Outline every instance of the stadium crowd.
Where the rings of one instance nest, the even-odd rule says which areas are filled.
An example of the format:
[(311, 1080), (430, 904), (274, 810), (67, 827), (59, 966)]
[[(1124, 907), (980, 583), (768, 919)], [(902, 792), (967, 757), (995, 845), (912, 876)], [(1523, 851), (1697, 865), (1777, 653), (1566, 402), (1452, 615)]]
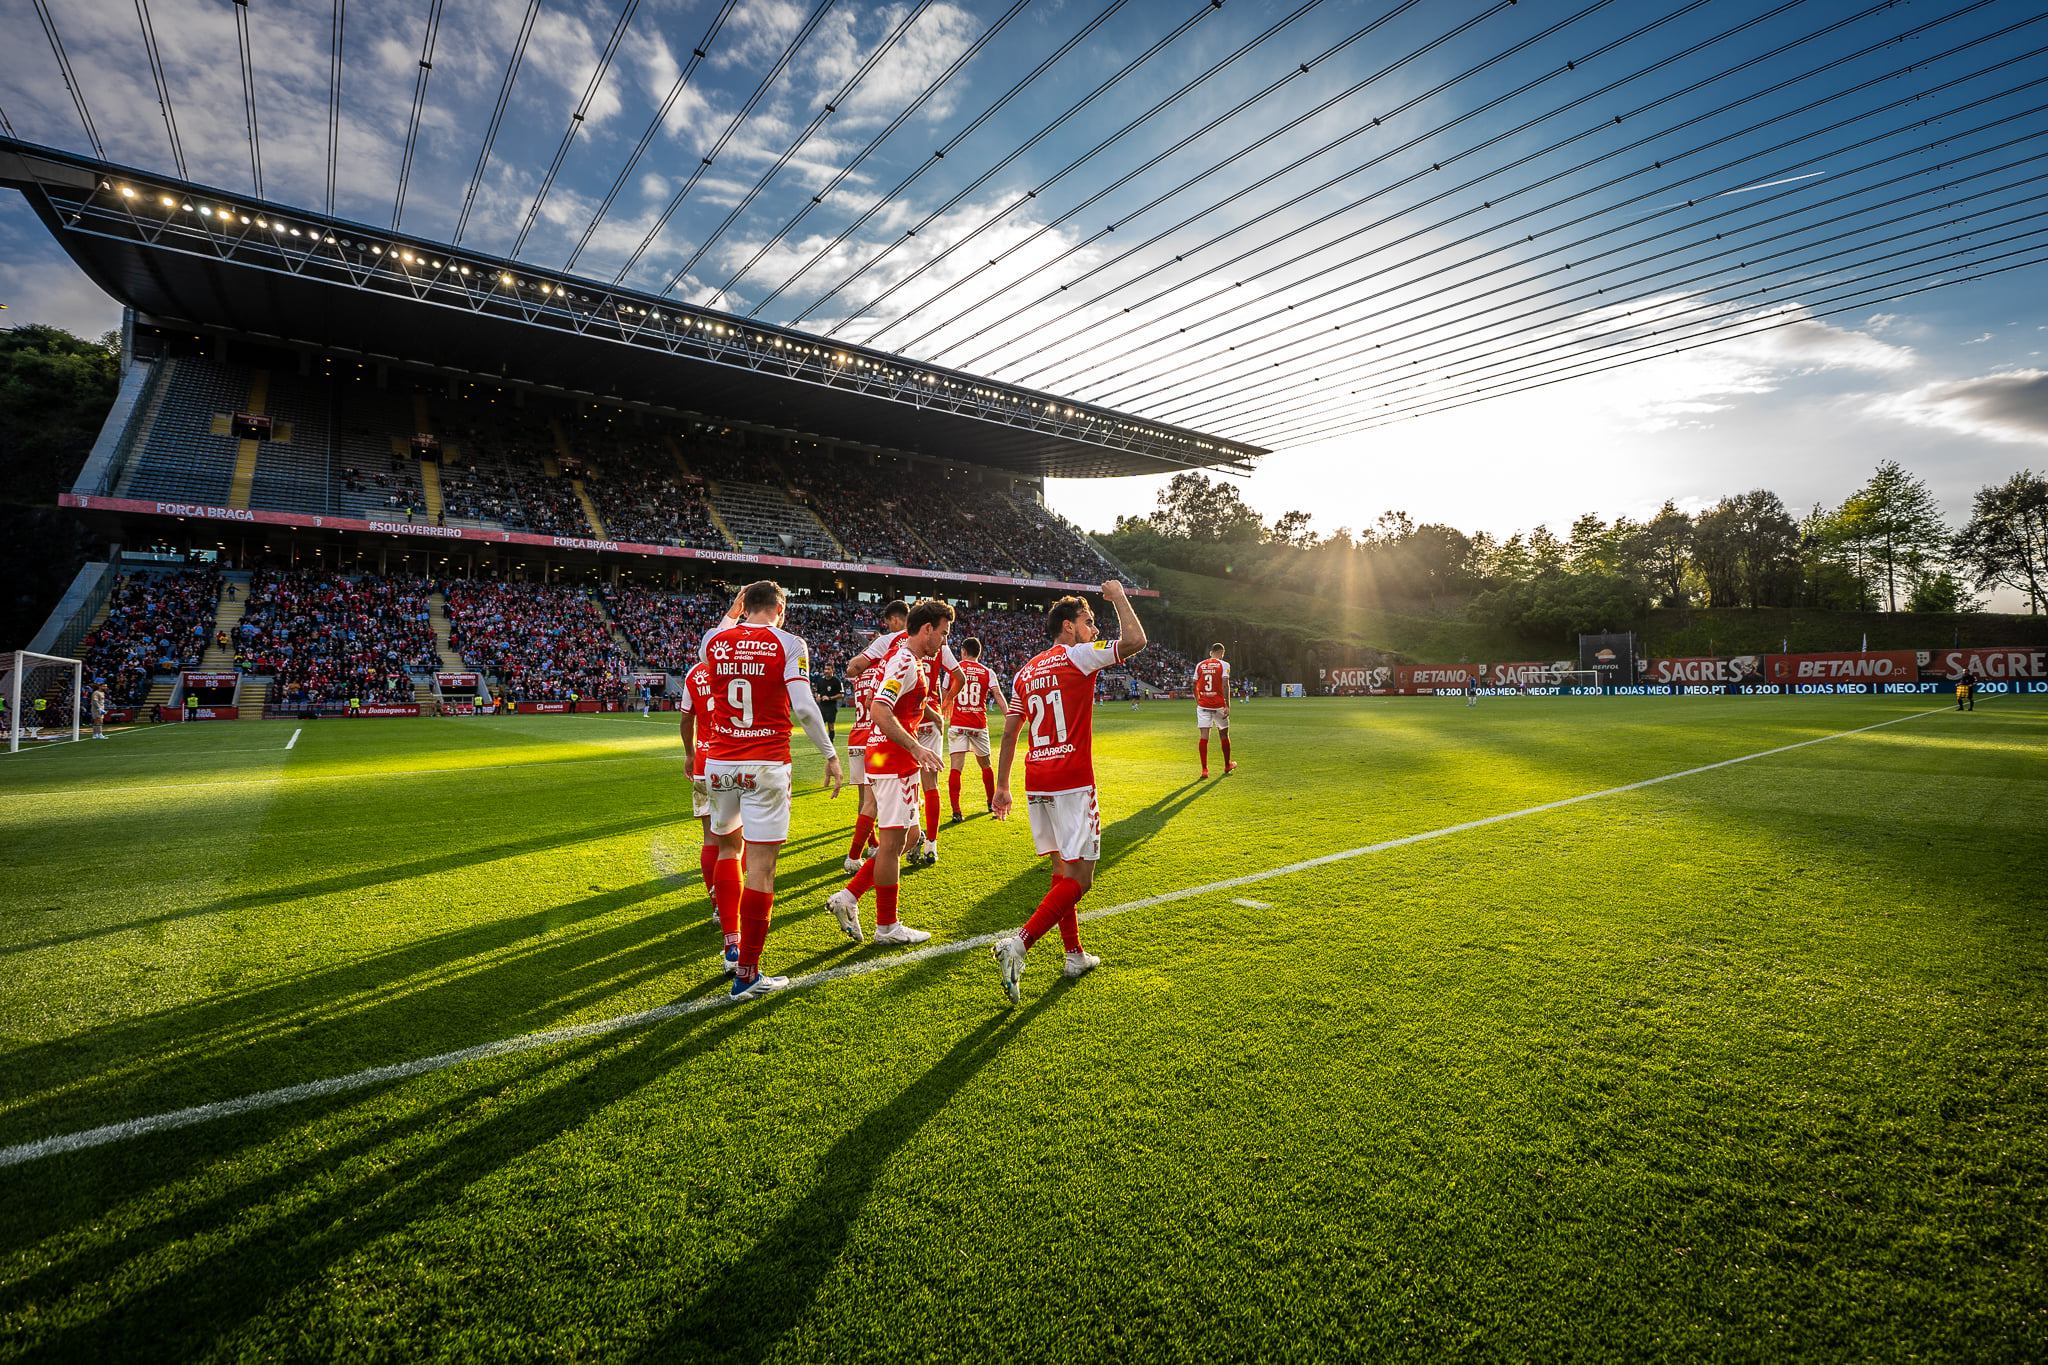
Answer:
[(273, 677), (273, 704), (314, 704), (360, 700), (372, 704), (410, 702), (414, 696), (411, 673), (432, 671), (439, 666), (428, 599), (436, 585), (428, 578), (366, 574), (356, 578), (333, 572), (262, 569), (252, 578), (244, 614), (234, 631), (237, 671)]
[(103, 682), (114, 706), (134, 706), (144, 701), (152, 675), (197, 667), (203, 660), (218, 607), (222, 578), (217, 569), (161, 574), (134, 574), (123, 577), (110, 593), (106, 620), (87, 635), (80, 646), (85, 678)]
[(446, 595), (451, 645), (469, 661), (500, 678), (505, 696), (512, 701), (570, 700), (624, 700), (627, 691), (621, 675), (627, 667), (589, 596), (582, 589), (547, 585), (458, 581), (450, 585)]

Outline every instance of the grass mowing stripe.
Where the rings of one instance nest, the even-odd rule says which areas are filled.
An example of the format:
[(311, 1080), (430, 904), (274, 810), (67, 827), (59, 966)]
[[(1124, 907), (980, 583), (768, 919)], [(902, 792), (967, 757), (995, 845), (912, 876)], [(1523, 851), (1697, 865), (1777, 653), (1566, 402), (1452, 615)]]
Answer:
[[(0, 1168), (179, 1128), (399, 1080), (468, 1063), (634, 1029), (729, 1004), (730, 996), (714, 994), (611, 1018), (524, 1035), (339, 1076), (0, 1148)], [(1663, 775), (1263, 870), (1084, 912), (1077, 918), (1091, 922), (1151, 907), (1206, 895), (1657, 785), (1871, 731), (1949, 710), (1945, 707), (1912, 713), (1864, 726)], [(988, 945), (1012, 931), (1007, 929), (919, 949), (894, 957), (851, 964), (792, 978), (790, 991), (957, 954)]]
[[(293, 778), (295, 782), (350, 781), (414, 776), (496, 772), (529, 767), (555, 768), (593, 764), (643, 761), (672, 762), (687, 756), (679, 752), (673, 754), (629, 755), (613, 758), (466, 766), (454, 768), (380, 770), (355, 773), (319, 774)], [(202, 788), (259, 785), (275, 778), (226, 780), (200, 783), (183, 783), (82, 789), (64, 795), (83, 796), (158, 791), (183, 791)], [(0, 793), (0, 800), (51, 796), (47, 791)], [(232, 752), (275, 752), (265, 749)]]

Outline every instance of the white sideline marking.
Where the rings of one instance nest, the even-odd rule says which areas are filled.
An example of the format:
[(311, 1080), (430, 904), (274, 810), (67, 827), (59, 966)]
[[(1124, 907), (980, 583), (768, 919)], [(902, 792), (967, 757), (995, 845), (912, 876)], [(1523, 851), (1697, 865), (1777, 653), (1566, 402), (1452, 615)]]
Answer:
[(293, 749), (302, 732), (302, 728), (295, 728), (293, 734), (284, 747), (286, 751)]
[[(255, 1111), (399, 1080), (493, 1057), (509, 1055), (629, 1030), (730, 1004), (725, 992), (605, 1019), (510, 1038), (404, 1062), (0, 1148), (0, 1168)], [(1943, 712), (1950, 708), (1941, 707), (1685, 770), (1365, 846), (1085, 912), (1076, 918), (1093, 921), (1230, 889), (1637, 790)], [(816, 972), (791, 979), (790, 991), (893, 969), (990, 945), (1012, 931), (1005, 930)]]

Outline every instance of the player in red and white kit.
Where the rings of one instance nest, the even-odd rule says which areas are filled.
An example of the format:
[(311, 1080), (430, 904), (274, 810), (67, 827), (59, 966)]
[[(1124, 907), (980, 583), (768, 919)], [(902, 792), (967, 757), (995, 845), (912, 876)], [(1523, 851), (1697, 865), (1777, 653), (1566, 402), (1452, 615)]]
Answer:
[(963, 642), (954, 705), (947, 730), (950, 753), (949, 793), (952, 823), (962, 823), (961, 792), (965, 758), (971, 751), (978, 761), (988, 809), (993, 809), (994, 783), (986, 710), (992, 700), (1000, 711), (1009, 705), (996, 676), (980, 660), (980, 640), (970, 637)]
[(1231, 760), (1231, 746), (1229, 732), (1229, 704), (1232, 691), (1229, 666), (1224, 660), (1225, 646), (1217, 642), (1209, 647), (1209, 657), (1198, 664), (1194, 671), (1194, 688), (1197, 711), (1198, 741), (1202, 778), (1209, 777), (1208, 760), (1211, 727), (1219, 731), (1226, 776), (1238, 766)]
[(858, 788), (858, 805), (854, 834), (843, 863), (845, 872), (857, 874), (868, 855), (869, 846), (874, 843), (875, 805), (873, 790), (864, 762), (864, 750), (875, 732), (869, 709), (882, 675), (879, 669), (869, 669), (854, 682), (852, 692), (855, 719), (849, 731), (848, 748), (848, 767), (851, 782)]
[(1148, 641), (1122, 584), (1112, 579), (1101, 590), (1118, 615), (1120, 639), (1098, 640), (1094, 614), (1083, 597), (1064, 597), (1047, 612), (1047, 630), (1054, 643), (1017, 672), (1008, 706), (993, 808), (996, 819), (1006, 818), (1012, 806), (1009, 782), (1020, 734), (1026, 737), (1025, 781), (1030, 828), (1038, 854), (1051, 857), (1051, 889), (1018, 933), (998, 939), (992, 949), (1005, 991), (1013, 1003), (1019, 1001), (1021, 976), (1029, 946), (1056, 924), (1065, 948), (1064, 975), (1079, 978), (1100, 962), (1081, 948), (1076, 913), (1077, 903), (1090, 887), (1100, 852), (1100, 822), (1092, 758), (1092, 713), (1096, 673), (1143, 651)]
[(897, 916), (901, 858), (908, 830), (918, 822), (919, 773), (936, 773), (944, 763), (936, 747), (917, 737), (916, 728), (926, 712), (932, 685), (932, 662), (944, 648), (955, 612), (949, 603), (927, 599), (909, 610), (904, 635), (878, 670), (882, 676), (868, 710), (875, 728), (866, 749), (865, 763), (874, 794), (879, 841), (877, 851), (847, 886), (828, 897), (827, 906), (851, 941), (860, 942), (859, 900), (871, 887), (876, 893), (875, 943), (914, 945), (930, 938), (929, 933), (909, 928)]
[[(699, 654), (709, 670), (716, 705), (711, 718), (716, 755), (705, 764), (711, 803), (710, 828), (721, 849), (713, 884), (721, 889), (732, 884), (723, 867), (744, 857), (743, 886), (736, 905), (737, 933), (728, 932), (726, 960), (733, 973), (732, 998), (747, 999), (785, 988), (789, 979), (762, 974), (759, 962), (772, 911), (776, 860), (789, 831), (791, 807), (790, 721), (795, 718), (826, 763), (826, 785), (835, 798), (843, 784), (843, 771), (807, 679), (808, 652), (803, 640), (781, 629), (787, 596), (778, 584), (765, 580), (745, 587), (726, 618), (706, 632)], [(721, 902), (721, 923), (731, 927), (734, 917)]]
[[(918, 741), (939, 752), (944, 751), (946, 729), (958, 683), (959, 661), (949, 646), (943, 646), (931, 667), (932, 683), (928, 704), (929, 713), (917, 728)], [(900, 599), (885, 603), (880, 614), (884, 630), (848, 662), (847, 675), (850, 680), (882, 662), (903, 638), (908, 606)], [(938, 860), (939, 799), (937, 770), (921, 774), (923, 821), (912, 828), (912, 858), (928, 866)]]
[(678, 704), (680, 737), (689, 756), (693, 815), (699, 817), (702, 830), (700, 869), (705, 889), (713, 908), (713, 920), (728, 936), (728, 942), (736, 944), (738, 927), (736, 917), (743, 860), (730, 865), (729, 873), (735, 884), (729, 896), (736, 918), (728, 924), (719, 913), (720, 897), (714, 882), (719, 858), (719, 845), (710, 828), (711, 800), (705, 766), (713, 750), (712, 715), (715, 703), (709, 666), (699, 661), (686, 675), (683, 694)]

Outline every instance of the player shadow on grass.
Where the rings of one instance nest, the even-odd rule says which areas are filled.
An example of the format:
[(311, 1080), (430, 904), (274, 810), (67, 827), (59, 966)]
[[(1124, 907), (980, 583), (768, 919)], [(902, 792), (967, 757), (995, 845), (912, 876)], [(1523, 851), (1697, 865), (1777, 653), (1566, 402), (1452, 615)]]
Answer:
[[(177, 1158), (138, 1161), (134, 1148), (112, 1147), (70, 1158), (79, 1197), (64, 1203), (64, 1227), (22, 1229), (24, 1241), (63, 1243), (62, 1231), (103, 1226), (115, 1211), (167, 1182), (199, 1178), (239, 1154), (277, 1142), (292, 1156), (279, 1167), (227, 1192), (178, 1208), (160, 1221), (63, 1253), (0, 1291), (0, 1312), (37, 1304), (39, 1322), (63, 1321), (65, 1297), (80, 1294), (101, 1306), (97, 1316), (54, 1328), (28, 1348), (45, 1358), (86, 1360), (134, 1356), (141, 1342), (155, 1358), (194, 1358), (235, 1341), (245, 1325), (279, 1304), (333, 1291), (336, 1269), (367, 1249), (459, 1204), (466, 1190), (579, 1128), (607, 1108), (768, 1019), (790, 1002), (783, 996), (740, 1008), (670, 1020), (630, 1035), (594, 1038), (534, 1059), (513, 1079), (500, 1072), (395, 1123), (379, 1123), (383, 1109), (406, 1103), (402, 1093), (384, 1089), (331, 1101), (313, 1120), (364, 1108), (376, 1127), (328, 1146), (294, 1138), (310, 1121), (302, 1105), (184, 1135), (143, 1139), (150, 1144), (189, 1144)], [(180, 1248), (206, 1250), (125, 1298), (114, 1285)], [(554, 1071), (566, 1079), (502, 1106), (504, 1095)], [(306, 1326), (302, 1307), (280, 1331)], [(389, 1151), (424, 1138), (425, 1150)]]
[(1005, 1011), (982, 1022), (884, 1106), (873, 1110), (818, 1158), (816, 1179), (810, 1190), (738, 1259), (712, 1275), (692, 1303), (640, 1347), (633, 1360), (654, 1363), (707, 1354), (740, 1361), (761, 1361), (802, 1320), (826, 1283), (840, 1267), (842, 1255), (879, 1180), (891, 1160), (1025, 1027), (1064, 996), (1067, 983), (1061, 982), (1015, 1015)]
[(5, 1127), (9, 1140), (22, 1140), (277, 1086), (319, 1079), (418, 1055), (558, 1026), (578, 1013), (672, 975), (691, 982), (684, 997), (718, 988), (716, 953), (694, 907), (661, 904), (618, 924), (581, 925), (669, 897), (666, 884), (651, 880), (560, 905), (429, 936), (322, 969), (120, 1020), (17, 1050), (0, 1076), (0, 1100), (10, 1106)]

